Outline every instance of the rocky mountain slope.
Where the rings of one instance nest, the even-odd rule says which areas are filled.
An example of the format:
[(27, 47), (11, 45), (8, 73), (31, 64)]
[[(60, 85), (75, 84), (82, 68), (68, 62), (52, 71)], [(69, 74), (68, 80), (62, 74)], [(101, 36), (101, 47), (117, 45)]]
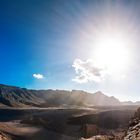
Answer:
[[(93, 94), (84, 91), (78, 90), (67, 91), (65, 90), (50, 90), (52, 89), (46, 90), (33, 90), (11, 86), (4, 85), (0, 84), (0, 106), (22, 107), (34, 106), (35, 107), (56, 107), (62, 106), (66, 107), (73, 106), (81, 106), (85, 107), (90, 106), (115, 106), (122, 105), (124, 104), (114, 97), (109, 97), (105, 95), (101, 92), (99, 91)], [(128, 101), (127, 104), (128, 106)]]
[(124, 139), (125, 140), (140, 140), (140, 109), (139, 107), (135, 114), (133, 118), (131, 119), (129, 123), (129, 127), (126, 133), (126, 135)]

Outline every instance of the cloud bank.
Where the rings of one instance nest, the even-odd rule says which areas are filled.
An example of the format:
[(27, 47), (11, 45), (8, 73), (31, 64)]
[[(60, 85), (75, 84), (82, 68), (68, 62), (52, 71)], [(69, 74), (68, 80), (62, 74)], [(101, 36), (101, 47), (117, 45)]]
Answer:
[(41, 79), (46, 78), (41, 74), (33, 74), (33, 77), (37, 79)]
[(72, 67), (74, 67), (76, 73), (76, 77), (73, 79), (72, 80), (78, 83), (96, 82), (99, 82), (104, 79), (104, 78), (106, 74), (105, 70), (104, 68), (100, 68), (94, 64), (92, 59), (88, 59), (84, 61), (83, 61), (80, 59), (75, 59), (73, 63)]

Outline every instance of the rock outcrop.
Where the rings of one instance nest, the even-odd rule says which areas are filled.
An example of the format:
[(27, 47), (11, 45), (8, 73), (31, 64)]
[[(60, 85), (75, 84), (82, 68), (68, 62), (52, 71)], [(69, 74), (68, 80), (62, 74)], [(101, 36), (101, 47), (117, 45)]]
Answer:
[(129, 123), (129, 127), (126, 133), (126, 137), (125, 135), (124, 140), (140, 140), (140, 109), (139, 107), (134, 116)]
[(0, 132), (0, 140), (13, 140), (10, 138), (11, 137), (7, 135), (2, 132)]

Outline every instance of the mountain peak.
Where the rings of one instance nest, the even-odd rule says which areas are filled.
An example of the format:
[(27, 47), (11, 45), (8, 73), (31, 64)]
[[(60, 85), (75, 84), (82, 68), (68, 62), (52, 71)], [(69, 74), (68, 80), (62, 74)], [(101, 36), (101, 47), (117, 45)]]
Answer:
[(94, 95), (99, 96), (107, 96), (100, 91), (98, 91), (94, 93)]

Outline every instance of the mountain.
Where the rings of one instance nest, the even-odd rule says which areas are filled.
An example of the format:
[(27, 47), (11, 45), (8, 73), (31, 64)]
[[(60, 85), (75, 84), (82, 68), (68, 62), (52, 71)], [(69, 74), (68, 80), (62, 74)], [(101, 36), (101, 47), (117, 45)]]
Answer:
[(108, 106), (112, 105), (110, 106), (117, 105), (121, 105), (121, 102), (117, 99), (114, 97), (113, 96), (109, 97), (103, 94), (103, 93), (99, 91), (97, 92), (91, 95), (93, 96), (87, 100), (91, 102), (88, 103), (91, 104), (94, 102), (94, 104), (98, 106), (98, 105), (101, 106), (105, 106), (106, 104), (106, 106), (110, 105)]
[(140, 105), (140, 101), (133, 102), (131, 101), (126, 101), (121, 103), (123, 104), (121, 105)]
[[(11, 86), (0, 84), (0, 106), (22, 107), (26, 107), (30, 106), (37, 107), (54, 107), (67, 106), (65, 107), (74, 106), (112, 106), (125, 105), (126, 103), (123, 103), (114, 97), (113, 96), (109, 97), (105, 95), (101, 92), (99, 91), (93, 94), (84, 91), (78, 90), (74, 90), (70, 91), (64, 90), (50, 90), (52, 89), (46, 90), (33, 90), (24, 88), (14, 87), (16, 86)], [(137, 104), (132, 102), (129, 104)], [(128, 106), (129, 102), (127, 102), (127, 103)]]

